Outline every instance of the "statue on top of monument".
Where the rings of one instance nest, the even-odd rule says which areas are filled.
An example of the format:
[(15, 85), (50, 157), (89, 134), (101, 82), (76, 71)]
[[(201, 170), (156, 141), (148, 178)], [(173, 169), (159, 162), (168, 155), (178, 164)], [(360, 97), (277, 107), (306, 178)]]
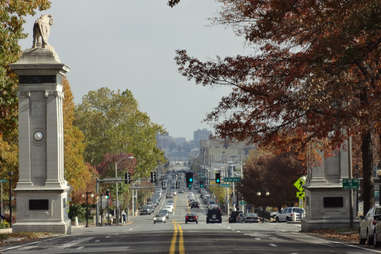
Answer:
[(35, 21), (33, 28), (33, 43), (32, 48), (48, 48), (49, 44), (48, 43), (48, 39), (50, 32), (50, 27), (53, 23), (53, 19), (52, 15), (48, 14), (44, 14), (39, 18)]

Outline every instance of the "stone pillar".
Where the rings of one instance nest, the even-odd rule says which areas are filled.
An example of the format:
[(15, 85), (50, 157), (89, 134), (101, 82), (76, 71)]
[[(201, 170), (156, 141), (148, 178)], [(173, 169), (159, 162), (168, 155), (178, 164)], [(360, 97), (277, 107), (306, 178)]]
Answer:
[[(351, 165), (351, 154), (348, 149), (348, 142), (344, 142), (339, 149), (335, 151), (329, 156), (324, 156), (324, 152), (315, 149), (315, 154), (319, 154), (321, 158), (316, 160), (314, 163), (309, 163), (307, 174), (307, 180), (304, 187), (306, 192), (306, 202), (305, 206), (306, 210), (306, 215), (302, 223), (302, 231), (309, 231), (317, 229), (341, 228), (348, 227), (350, 223), (350, 216), (349, 209), (350, 199), (348, 194), (349, 190), (344, 190), (342, 186), (342, 178), (348, 178), (349, 168)], [(312, 155), (311, 151), (308, 155)], [(313, 161), (309, 159), (309, 162)]]
[(69, 67), (61, 63), (57, 55), (52, 48), (34, 48), (25, 51), (18, 62), (10, 66), (19, 77), (19, 179), (15, 190), (16, 200), (16, 222), (13, 228), (13, 232), (39, 232), (70, 233), (71, 224), (67, 214), (68, 208), (68, 195), (70, 188), (64, 178), (64, 169), (63, 116), (62, 105), (64, 96), (63, 91), (62, 80)]

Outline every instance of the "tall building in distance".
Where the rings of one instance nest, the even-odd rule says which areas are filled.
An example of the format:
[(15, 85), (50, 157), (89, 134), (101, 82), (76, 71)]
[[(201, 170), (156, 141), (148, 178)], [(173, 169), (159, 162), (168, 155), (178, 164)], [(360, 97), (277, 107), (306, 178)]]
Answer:
[(200, 141), (203, 140), (208, 140), (211, 134), (212, 134), (211, 131), (208, 130), (204, 128), (205, 129), (199, 129), (193, 132), (193, 140), (196, 146), (199, 147), (200, 147)]

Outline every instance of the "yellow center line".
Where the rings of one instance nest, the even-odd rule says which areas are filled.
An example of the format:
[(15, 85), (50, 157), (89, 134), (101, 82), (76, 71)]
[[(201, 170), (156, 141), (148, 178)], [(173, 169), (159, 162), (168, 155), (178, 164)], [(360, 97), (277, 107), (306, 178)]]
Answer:
[(184, 251), (184, 244), (183, 235), (183, 231), (180, 225), (178, 223), (179, 235), (179, 254), (182, 254), (186, 253)]
[(177, 225), (176, 221), (173, 220), (172, 222), (174, 226), (174, 233), (172, 238), (170, 247), (169, 252), (169, 254), (174, 254), (176, 250), (177, 233), (178, 232)]

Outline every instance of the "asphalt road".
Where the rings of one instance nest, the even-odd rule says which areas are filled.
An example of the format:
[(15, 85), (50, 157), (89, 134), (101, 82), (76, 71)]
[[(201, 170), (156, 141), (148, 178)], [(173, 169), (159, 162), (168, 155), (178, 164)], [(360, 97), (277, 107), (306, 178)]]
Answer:
[(352, 246), (336, 242), (321, 239), (300, 232), (300, 225), (296, 224), (279, 223), (229, 224), (226, 217), (222, 224), (206, 224), (205, 205), (198, 209), (192, 209), (192, 211), (199, 214), (199, 224), (191, 223), (185, 224), (184, 220), (185, 214), (189, 209), (186, 205), (187, 193), (177, 195), (175, 199), (175, 213), (171, 216), (168, 223), (160, 224), (153, 224), (152, 215), (133, 217), (129, 225), (81, 228), (73, 229), (72, 235), (52, 238), (21, 245), (3, 248), (0, 252), (5, 253), (114, 253), (167, 253), (171, 254), (178, 253), (257, 253), (261, 254), (278, 253), (296, 254), (339, 253), (347, 254), (362, 253), (381, 253), (381, 250), (368, 249), (360, 246)]

